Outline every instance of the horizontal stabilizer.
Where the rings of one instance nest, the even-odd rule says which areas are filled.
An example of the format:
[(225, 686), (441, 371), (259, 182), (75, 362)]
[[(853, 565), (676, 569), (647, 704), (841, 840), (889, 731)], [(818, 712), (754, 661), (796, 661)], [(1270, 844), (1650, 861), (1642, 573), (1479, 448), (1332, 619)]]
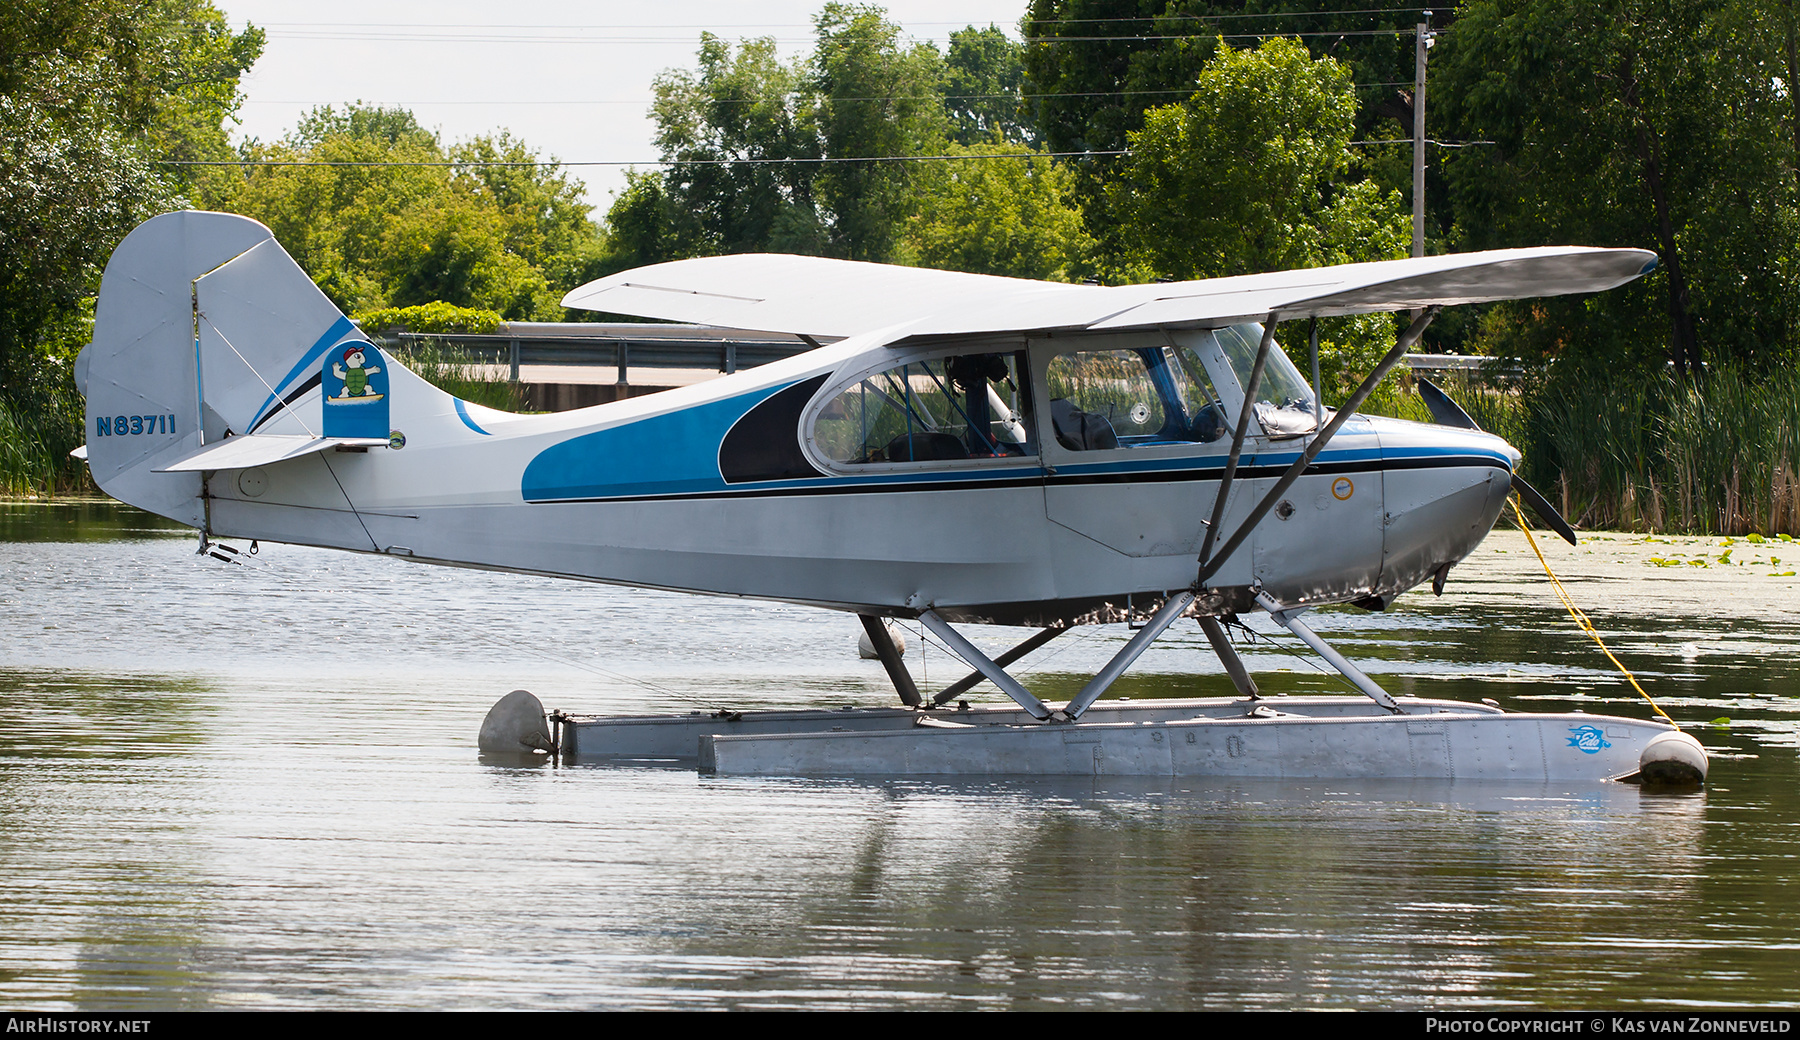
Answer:
[(388, 446), (389, 438), (310, 437), (303, 435), (278, 435), (258, 434), (229, 437), (185, 456), (172, 463), (155, 468), (153, 472), (187, 472), (237, 470), (276, 463), (336, 447)]

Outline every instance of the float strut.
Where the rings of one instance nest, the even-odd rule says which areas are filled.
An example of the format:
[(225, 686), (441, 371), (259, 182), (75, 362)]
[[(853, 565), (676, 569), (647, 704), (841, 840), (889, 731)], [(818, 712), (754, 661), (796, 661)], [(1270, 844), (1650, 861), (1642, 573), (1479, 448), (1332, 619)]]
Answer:
[(884, 619), (873, 615), (859, 614), (859, 618), (872, 645), (904, 704), (910, 707), (918, 707), (922, 700), (919, 690), (890, 634), (887, 629)]
[[(1022, 658), (1056, 637), (1068, 631), (1069, 627), (1054, 627), (1041, 630), (994, 659), (994, 664), (1003, 668)], [(933, 704), (942, 705), (972, 688), (986, 676), (979, 670), (975, 670), (934, 696)]]
[(1260, 699), (1259, 691), (1229, 639), (1223, 627), (1215, 617), (1202, 616), (1197, 619), (1200, 627), (1231, 678), (1240, 695), (1253, 700)]
[(1047, 706), (955, 630), (932, 610), (928, 609), (919, 615), (920, 621), (969, 664), (991, 681), (1035, 718), (1042, 720), (1048, 719), (1052, 713)]
[(1184, 590), (1169, 598), (1144, 627), (1136, 632), (1127, 643), (1063, 710), (1065, 715), (1072, 721), (1078, 719), (1099, 696), (1136, 660), (1152, 641), (1173, 624), (1194, 601), (1194, 592)]
[(1397, 715), (1405, 712), (1388, 693), (1334, 649), (1307, 626), (1298, 620), (1298, 615), (1304, 608), (1287, 610), (1260, 588), (1255, 595), (1256, 600), (1276, 622), (1298, 637), (1380, 706)]

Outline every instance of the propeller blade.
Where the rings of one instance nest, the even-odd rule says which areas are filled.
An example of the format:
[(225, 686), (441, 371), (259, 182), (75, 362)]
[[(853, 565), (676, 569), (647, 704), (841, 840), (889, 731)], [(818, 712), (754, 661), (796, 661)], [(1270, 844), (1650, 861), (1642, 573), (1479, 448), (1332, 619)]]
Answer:
[(1415, 380), (1420, 393), (1436, 424), (1446, 426), (1476, 430), (1480, 430), (1479, 425), (1441, 389), (1427, 379), (1420, 377)]
[(1553, 506), (1533, 487), (1521, 477), (1515, 474), (1511, 480), (1511, 486), (1545, 523), (1571, 545), (1577, 545), (1578, 541), (1574, 530)]
[[(1435, 422), (1439, 425), (1476, 430), (1482, 428), (1441, 389), (1427, 379), (1420, 377), (1415, 380), (1420, 393)], [(1572, 545), (1579, 544), (1573, 528), (1550, 503), (1545, 497), (1521, 477), (1515, 474), (1511, 479), (1511, 486), (1547, 526)]]

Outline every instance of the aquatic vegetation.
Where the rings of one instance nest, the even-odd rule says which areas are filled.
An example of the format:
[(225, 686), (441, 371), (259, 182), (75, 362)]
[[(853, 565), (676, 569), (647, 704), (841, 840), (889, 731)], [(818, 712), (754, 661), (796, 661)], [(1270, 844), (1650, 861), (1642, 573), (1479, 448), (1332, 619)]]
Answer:
[[(1561, 362), (1532, 379), (1522, 381), (1455, 372), (1443, 381), (1447, 392), (1484, 428), (1503, 437), (1523, 452), (1522, 473), (1559, 503), (1560, 511), (1579, 527), (1661, 533), (1739, 536), (1750, 542), (1789, 541), (1800, 531), (1800, 373), (1790, 369), (1760, 371), (1729, 363), (1713, 364), (1703, 379), (1683, 379), (1668, 371), (1632, 376), (1598, 365)], [(1402, 407), (1380, 410), (1401, 418), (1425, 418)]]
[(93, 493), (85, 464), (68, 454), (83, 442), (84, 413), (80, 397), (70, 393), (44, 395), (35, 408), (23, 408), (0, 395), (0, 495), (14, 497)]
[(398, 359), (416, 374), (433, 385), (465, 401), (507, 411), (524, 411), (526, 402), (524, 384), (511, 382), (493, 366), (472, 362), (466, 354), (435, 339), (415, 340), (393, 352)]

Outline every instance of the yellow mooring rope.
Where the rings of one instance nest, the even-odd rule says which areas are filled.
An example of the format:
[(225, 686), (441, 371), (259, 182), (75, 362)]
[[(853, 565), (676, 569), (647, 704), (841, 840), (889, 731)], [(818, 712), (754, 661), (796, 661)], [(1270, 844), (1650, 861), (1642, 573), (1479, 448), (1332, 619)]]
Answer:
[(1544, 569), (1556, 594), (1577, 624), (1600, 648), (1626, 678), (1634, 689), (1647, 701), (1655, 712), (1674, 725), (1674, 720), (1656, 704), (1638, 683), (1632, 674), (1606, 646), (1591, 621), (1576, 605), (1566, 589), (1554, 573), (1531, 533), (1530, 527), (1523, 515), (1518, 496), (1513, 495), (1510, 502), (1520, 527)]

